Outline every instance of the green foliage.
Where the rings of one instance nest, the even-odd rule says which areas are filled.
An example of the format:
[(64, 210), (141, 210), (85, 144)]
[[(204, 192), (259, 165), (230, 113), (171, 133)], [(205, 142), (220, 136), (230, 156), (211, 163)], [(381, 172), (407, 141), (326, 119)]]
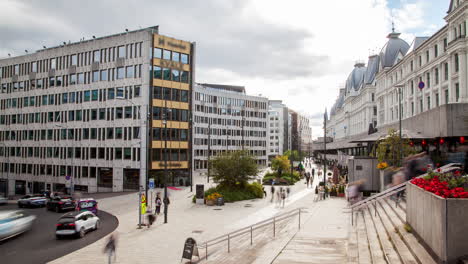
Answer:
[(400, 139), (399, 135), (396, 130), (390, 129), (387, 136), (383, 139), (376, 142), (377, 147), (375, 151), (375, 156), (379, 162), (387, 162), (391, 166), (397, 166), (399, 167), (402, 166), (401, 156), (403, 158), (415, 153), (414, 149), (410, 145), (409, 139), (405, 138)]
[(284, 152), (284, 156), (287, 156), (289, 160), (294, 161), (302, 161), (304, 159), (305, 155), (305, 153), (304, 152), (300, 152), (296, 150), (288, 150)]
[(271, 167), (274, 171), (276, 171), (278, 177), (281, 177), (282, 173), (288, 171), (290, 168), (290, 161), (286, 155), (282, 155), (284, 156), (277, 156), (272, 160)]
[(253, 156), (249, 155), (248, 151), (240, 151), (236, 151), (225, 153), (217, 157), (210, 161), (210, 166), (212, 169), (212, 178), (222, 186), (226, 186), (232, 188), (246, 185), (248, 181), (258, 173), (258, 169), (257, 165)]
[(253, 184), (249, 184), (246, 186), (249, 192), (254, 194), (256, 198), (263, 198), (264, 193), (263, 192), (263, 187), (260, 183), (256, 182), (251, 183)]
[[(256, 182), (252, 183), (248, 183), (243, 186), (239, 186), (235, 187), (218, 185), (217, 187), (213, 187), (205, 191), (205, 197), (214, 193), (217, 192), (223, 196), (225, 202), (234, 202), (238, 201), (254, 199), (259, 198), (263, 198), (263, 192), (262, 185)], [(191, 202), (195, 203), (195, 197), (194, 195)]]

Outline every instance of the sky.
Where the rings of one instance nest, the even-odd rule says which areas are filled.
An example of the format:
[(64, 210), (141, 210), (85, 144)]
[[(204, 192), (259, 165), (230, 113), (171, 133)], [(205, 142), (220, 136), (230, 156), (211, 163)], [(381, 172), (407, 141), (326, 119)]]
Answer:
[(33, 51), (40, 49), (44, 45), (48, 47), (58, 45), (64, 41), (77, 41), (81, 38), (89, 39), (93, 36), (103, 36), (122, 32), (127, 28), (131, 30), (158, 25), (161, 34), (197, 43), (195, 82), (244, 85), (248, 94), (265, 96), (273, 100), (281, 100), (291, 108), (311, 118), (313, 138), (322, 135), (323, 112), (326, 108), (330, 109), (336, 99), (338, 92), (357, 61), (367, 62), (368, 56), (379, 52), (386, 42), (386, 36), (391, 30), (393, 21), (397, 32), (403, 33), (400, 37), (410, 44), (415, 36), (430, 36), (445, 24), (444, 19), (450, 0), (290, 0), (286, 1), (272, 0), (137, 0), (130, 1), (108, 0), (54, 1), (50, 0), (1, 0), (0, 5), (0, 57), (23, 55), (25, 50)]

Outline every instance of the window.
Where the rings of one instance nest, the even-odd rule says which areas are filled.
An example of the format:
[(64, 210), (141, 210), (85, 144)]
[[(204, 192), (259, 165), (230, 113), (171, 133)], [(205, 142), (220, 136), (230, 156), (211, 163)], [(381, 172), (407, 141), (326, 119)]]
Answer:
[(420, 109), (420, 113), (423, 112), (423, 101), (421, 98), (419, 101)]
[(141, 95), (141, 86), (134, 86), (134, 97), (140, 97)]
[(181, 82), (186, 83), (188, 83), (189, 75), (188, 71), (182, 71), (181, 78)]
[(75, 54), (71, 55), (71, 65), (72, 65), (76, 66), (77, 64), (77, 56), (78, 55)]
[(113, 100), (115, 97), (115, 89), (113, 88), (108, 88), (107, 98), (110, 100)]
[(117, 70), (117, 79), (121, 79), (125, 78), (125, 71), (124, 67), (118, 67)]
[(171, 69), (167, 68), (163, 68), (163, 79), (166, 80), (171, 80)]
[(180, 53), (176, 52), (173, 51), (172, 54), (172, 61), (179, 62), (180, 60)]
[(439, 93), (436, 93), (435, 97), (436, 95), (436, 107), (438, 107), (440, 103), (439, 102)]
[(70, 79), (70, 85), (75, 85), (77, 81), (77, 78), (76, 74), (71, 74), (70, 77), (69, 81)]
[(189, 92), (185, 90), (181, 90), (181, 101), (184, 102), (188, 102), (188, 94)]
[(431, 85), (430, 80), (430, 74), (428, 71), (426, 74), (427, 88), (430, 88)]
[(180, 82), (180, 75), (178, 70), (172, 69), (172, 80), (175, 81)]
[(438, 68), (435, 68), (435, 83), (436, 85), (439, 84), (439, 72)]
[(97, 120), (97, 109), (91, 109), (91, 120)]
[(413, 71), (414, 69), (414, 64), (412, 60), (410, 63), (410, 71)]
[(183, 64), (187, 64), (189, 63), (188, 54), (183, 54), (182, 52), (181, 57), (181, 61)]
[(116, 98), (124, 98), (124, 88), (122, 87), (118, 87), (116, 88), (117, 90)]
[(108, 80), (107, 75), (107, 70), (101, 70), (100, 73), (100, 80), (102, 81), (106, 81)]
[(37, 72), (37, 62), (32, 62), (31, 65), (31, 71), (33, 72)]
[(457, 103), (458, 101), (459, 103), (460, 94), (459, 83), (456, 83), (455, 86), (455, 91), (456, 99), (455, 97)]
[(56, 69), (56, 58), (52, 58), (51, 60), (50, 58), (50, 69)]
[(430, 102), (431, 104), (430, 98), (431, 100), (430, 96), (427, 96), (427, 110), (431, 109), (431, 105)]
[(457, 54), (455, 54), (455, 72), (459, 72), (459, 55)]
[(92, 82), (98, 82), (99, 80), (99, 76), (100, 78), (99, 73), (99, 71), (93, 71), (92, 80)]
[(125, 58), (126, 56), (126, 50), (124, 45), (120, 46), (118, 48), (118, 55), (117, 53), (118, 58)]
[(121, 160), (122, 158), (122, 148), (115, 148), (115, 159), (117, 159)]
[(43, 80), (42, 79), (38, 79), (36, 83), (38, 89), (44, 88), (43, 87)]
[(438, 57), (438, 46), (437, 43), (434, 47), (434, 57)]
[[(56, 86), (58, 87), (62, 86), (62, 76), (57, 76), (56, 79)], [(21, 83), (19, 84), (21, 85)], [(21, 88), (21, 86), (19, 87)]]
[(163, 50), (163, 59), (167, 60), (171, 60), (171, 51), (167, 50)]
[(430, 58), (430, 54), (428, 49), (426, 52), (426, 63), (429, 62)]
[(444, 91), (445, 99), (445, 103), (448, 104), (449, 102), (449, 95), (448, 90), (446, 90)]
[(112, 139), (114, 139), (114, 128), (110, 127), (107, 128), (106, 138), (107, 140)]
[(90, 138), (93, 139), (97, 139), (97, 128), (91, 128)]
[(54, 87), (55, 85), (55, 77), (50, 77), (49, 80), (49, 87)]
[(422, 65), (422, 58), (420, 55), (418, 58), (419, 67), (423, 66)]
[(132, 66), (127, 66), (126, 69), (126, 78), (134, 78), (134, 67)]
[(162, 79), (162, 72), (161, 67), (157, 66), (153, 66), (153, 78), (160, 79)]
[(86, 102), (90, 101), (91, 97), (91, 93), (88, 89), (87, 91), (84, 91), (84, 101)]
[(162, 49), (158, 48), (154, 48), (153, 51), (153, 57), (156, 58), (160, 58), (158, 59), (162, 58)]
[(123, 131), (122, 127), (116, 127), (115, 130), (115, 139), (122, 139), (123, 137)]
[(68, 103), (68, 93), (62, 93), (62, 104), (64, 104)]
[(414, 115), (414, 102), (411, 102), (411, 115)]
[(92, 90), (92, 96), (91, 100), (93, 101), (97, 101), (98, 99), (99, 90), (95, 89), (97, 90)]
[(131, 148), (124, 148), (124, 159), (126, 160), (130, 160), (131, 158)]
[(445, 63), (444, 66), (444, 80), (447, 81), (449, 76), (449, 74), (448, 63)]
[(122, 119), (123, 117), (123, 107), (116, 107), (116, 119)]
[(125, 114), (124, 118), (131, 118), (132, 116), (132, 106), (126, 106), (125, 109)]
[(76, 83), (80, 84), (84, 84), (84, 73), (78, 73), (78, 82)]
[(104, 108), (100, 108), (99, 111), (99, 120), (105, 120), (105, 115), (106, 109)]
[(172, 100), (171, 95), (171, 88), (162, 87), (164, 88), (162, 88), (163, 98), (165, 100)]
[(93, 62), (100, 62), (100, 50), (96, 50), (94, 51), (93, 52)]

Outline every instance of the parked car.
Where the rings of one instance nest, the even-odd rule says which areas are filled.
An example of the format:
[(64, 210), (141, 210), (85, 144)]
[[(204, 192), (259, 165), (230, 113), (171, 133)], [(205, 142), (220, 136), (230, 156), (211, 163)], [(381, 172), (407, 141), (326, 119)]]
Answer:
[(59, 239), (65, 236), (77, 236), (81, 238), (89, 231), (98, 229), (100, 225), (100, 220), (96, 215), (89, 211), (75, 211), (68, 213), (64, 214), (58, 221), (56, 225), (56, 238)]
[(47, 199), (47, 198), (42, 195), (26, 195), (24, 196), (18, 200), (18, 207), (20, 208), (27, 207), (25, 208), (36, 207), (43, 207), (46, 205)]
[(30, 229), (33, 223), (36, 218), (35, 216), (28, 215), (25, 211), (21, 210), (9, 210), (7, 211), (0, 211), (0, 241), (4, 240), (9, 238), (20, 234)]
[(71, 197), (62, 197), (58, 196), (58, 197), (51, 198), (51, 199), (47, 201), (46, 206), (47, 210), (51, 210), (56, 212), (58, 213), (65, 210), (74, 210), (76, 206), (76, 204), (74, 200), (73, 201)]
[(76, 202), (76, 207), (77, 211), (89, 211), (93, 212), (96, 216), (98, 213), (98, 203), (95, 199), (91, 198), (84, 198), (80, 199)]
[(8, 199), (2, 196), (0, 196), (0, 205), (6, 205), (8, 203)]

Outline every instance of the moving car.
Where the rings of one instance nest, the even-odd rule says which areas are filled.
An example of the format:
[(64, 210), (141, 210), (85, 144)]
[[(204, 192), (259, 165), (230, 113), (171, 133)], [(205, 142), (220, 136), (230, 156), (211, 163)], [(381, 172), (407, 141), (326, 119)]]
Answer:
[(58, 213), (65, 210), (74, 210), (76, 206), (75, 201), (72, 200), (71, 197), (62, 197), (58, 196), (58, 197), (51, 198), (51, 199), (47, 201), (46, 206), (47, 210), (52, 210)]
[(95, 199), (91, 198), (84, 198), (80, 199), (76, 202), (76, 207), (77, 211), (89, 211), (93, 212), (96, 216), (98, 213), (98, 203)]
[(25, 208), (32, 207), (43, 207), (46, 205), (47, 199), (47, 198), (42, 195), (26, 195), (24, 196), (18, 200), (18, 207), (20, 208), (27, 207)]
[(75, 211), (63, 215), (58, 221), (56, 225), (56, 238), (59, 239), (65, 236), (77, 236), (81, 238), (89, 231), (98, 229), (100, 225), (100, 220), (96, 215), (89, 211)]
[(8, 203), (8, 199), (2, 196), (0, 196), (0, 205), (6, 205)]
[(36, 218), (35, 216), (28, 215), (25, 211), (21, 210), (9, 210), (7, 211), (0, 211), (0, 241), (4, 240), (9, 238), (20, 234), (30, 229), (33, 223)]

